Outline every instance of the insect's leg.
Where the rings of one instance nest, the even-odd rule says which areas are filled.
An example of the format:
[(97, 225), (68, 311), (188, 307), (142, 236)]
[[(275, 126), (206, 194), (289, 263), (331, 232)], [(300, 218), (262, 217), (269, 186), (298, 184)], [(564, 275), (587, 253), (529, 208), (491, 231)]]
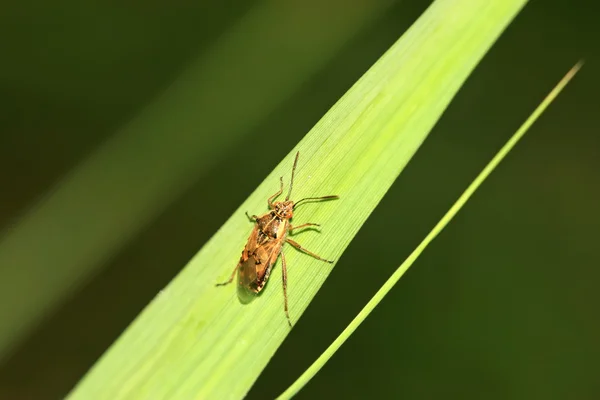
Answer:
[(320, 225), (321, 224), (311, 223), (307, 223), (297, 226), (293, 226), (291, 225), (289, 226), (289, 230), (290, 232), (294, 230), (300, 229), (305, 227), (314, 226), (319, 227)]
[(284, 309), (290, 328), (292, 327), (292, 326), (288, 310), (287, 288), (287, 270), (285, 257), (283, 251), (281, 252), (282, 268), (282, 281), (284, 297)]
[(272, 208), (273, 200), (275, 198), (280, 195), (283, 191), (283, 177), (280, 177), (280, 187), (279, 191), (274, 194), (270, 197), (268, 199), (268, 204), (269, 208)]
[(231, 283), (233, 280), (238, 269), (241, 266), (242, 262), (238, 263), (232, 272), (230, 277), (228, 281), (220, 283), (217, 283), (216, 286), (223, 286)]
[(255, 215), (250, 216), (247, 211), (245, 213), (247, 217), (251, 222), (254, 222), (259, 218)]
[(299, 250), (319, 260), (330, 263), (334, 262), (329, 260), (324, 259), (316, 254), (304, 248), (298, 243), (292, 240), (293, 239), (286, 238), (286, 242), (290, 244)]

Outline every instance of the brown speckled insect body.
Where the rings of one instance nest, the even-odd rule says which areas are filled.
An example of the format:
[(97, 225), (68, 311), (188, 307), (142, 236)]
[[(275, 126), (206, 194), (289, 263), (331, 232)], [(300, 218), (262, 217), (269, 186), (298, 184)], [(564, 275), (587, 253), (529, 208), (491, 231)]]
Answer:
[(268, 198), (269, 212), (261, 216), (247, 216), (256, 223), (237, 265), (234, 269), (228, 281), (216, 285), (219, 286), (231, 283), (238, 271), (238, 288), (257, 295), (264, 287), (268, 280), (273, 267), (280, 254), (281, 255), (282, 267), (282, 278), (284, 298), (284, 309), (289, 325), (291, 326), (288, 308), (287, 287), (287, 270), (285, 256), (282, 250), (284, 243), (288, 243), (299, 250), (319, 260), (330, 263), (334, 262), (326, 260), (304, 248), (298, 243), (288, 237), (288, 233), (302, 228), (320, 225), (313, 223), (306, 223), (294, 227), (290, 222), (294, 209), (304, 201), (314, 200), (313, 201), (337, 199), (337, 195), (304, 198), (297, 202), (289, 199), (291, 194), (299, 153), (298, 151), (293, 165), (289, 191), (284, 201), (272, 202), (275, 198), (283, 193), (283, 177), (280, 178), (280, 190)]

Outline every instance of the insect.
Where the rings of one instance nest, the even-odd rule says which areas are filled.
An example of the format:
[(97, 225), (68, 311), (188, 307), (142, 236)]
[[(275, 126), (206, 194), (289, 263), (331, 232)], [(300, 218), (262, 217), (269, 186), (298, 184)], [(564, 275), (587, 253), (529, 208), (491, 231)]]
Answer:
[(264, 287), (268, 280), (273, 267), (280, 254), (281, 256), (283, 293), (284, 297), (284, 310), (290, 327), (292, 326), (288, 309), (287, 286), (287, 267), (283, 247), (284, 243), (288, 243), (297, 249), (321, 261), (333, 263), (304, 248), (298, 243), (288, 237), (288, 233), (306, 227), (317, 227), (321, 225), (314, 223), (305, 223), (294, 227), (290, 222), (294, 211), (302, 202), (338, 199), (337, 195), (304, 198), (296, 202), (290, 200), (299, 153), (297, 152), (293, 166), (289, 190), (285, 201), (272, 201), (283, 193), (283, 177), (280, 177), (280, 189), (267, 200), (270, 211), (262, 216), (250, 215), (246, 214), (255, 224), (240, 258), (228, 281), (216, 285), (221, 286), (231, 283), (238, 271), (238, 288), (251, 294), (258, 294)]

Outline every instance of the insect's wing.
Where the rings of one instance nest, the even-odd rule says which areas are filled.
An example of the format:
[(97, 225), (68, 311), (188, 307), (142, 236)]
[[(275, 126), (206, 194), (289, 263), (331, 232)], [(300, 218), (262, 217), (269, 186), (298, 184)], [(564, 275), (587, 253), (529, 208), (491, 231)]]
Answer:
[(246, 287), (251, 290), (256, 291), (255, 289), (256, 283), (258, 279), (256, 259), (253, 257), (249, 257), (245, 262), (240, 265), (239, 272), (239, 285)]
[(268, 280), (271, 271), (282, 248), (283, 240), (271, 237), (262, 232), (257, 225), (250, 236), (242, 255), (238, 272), (238, 296), (243, 304), (252, 300), (254, 294), (259, 293), (263, 288)]
[(243, 251), (242, 256), (240, 262), (245, 262), (254, 252), (259, 245), (259, 241), (258, 237), (260, 232), (258, 227), (256, 223), (250, 235)]
[(246, 304), (253, 300), (257, 292), (256, 287), (257, 277), (256, 260), (252, 256), (240, 265), (238, 275), (239, 279), (237, 289), (239, 300), (244, 304)]
[(256, 259), (255, 255), (256, 251), (259, 246), (259, 238), (260, 232), (256, 224), (253, 230), (242, 253), (238, 270), (238, 297), (243, 304), (249, 303), (254, 297), (257, 278), (256, 263)]
[(264, 286), (269, 278), (272, 269), (280, 253), (283, 241), (276, 239), (272, 239), (258, 248), (255, 253), (260, 260), (260, 264), (256, 264), (256, 284), (259, 292)]

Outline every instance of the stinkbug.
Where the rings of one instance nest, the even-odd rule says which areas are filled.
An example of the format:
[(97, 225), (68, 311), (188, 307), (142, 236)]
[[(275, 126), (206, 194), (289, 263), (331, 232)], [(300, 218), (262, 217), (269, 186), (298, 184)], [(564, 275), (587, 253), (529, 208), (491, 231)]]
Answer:
[(317, 227), (321, 225), (314, 223), (305, 223), (294, 227), (290, 221), (293, 216), (293, 210), (305, 201), (315, 201), (335, 199), (340, 197), (336, 195), (303, 198), (297, 202), (290, 200), (299, 153), (297, 152), (293, 166), (289, 190), (285, 200), (274, 202), (273, 200), (283, 193), (283, 177), (280, 177), (280, 189), (267, 200), (270, 211), (264, 215), (260, 216), (246, 214), (255, 224), (240, 258), (228, 281), (216, 285), (221, 286), (231, 283), (238, 271), (238, 288), (254, 295), (259, 293), (264, 287), (269, 278), (272, 269), (277, 259), (281, 255), (283, 292), (284, 296), (284, 309), (288, 322), (291, 328), (291, 322), (288, 309), (287, 286), (287, 270), (285, 256), (282, 250), (284, 243), (288, 243), (299, 250), (321, 261), (332, 263), (334, 261), (327, 260), (308, 250), (288, 237), (288, 232), (307, 227)]

